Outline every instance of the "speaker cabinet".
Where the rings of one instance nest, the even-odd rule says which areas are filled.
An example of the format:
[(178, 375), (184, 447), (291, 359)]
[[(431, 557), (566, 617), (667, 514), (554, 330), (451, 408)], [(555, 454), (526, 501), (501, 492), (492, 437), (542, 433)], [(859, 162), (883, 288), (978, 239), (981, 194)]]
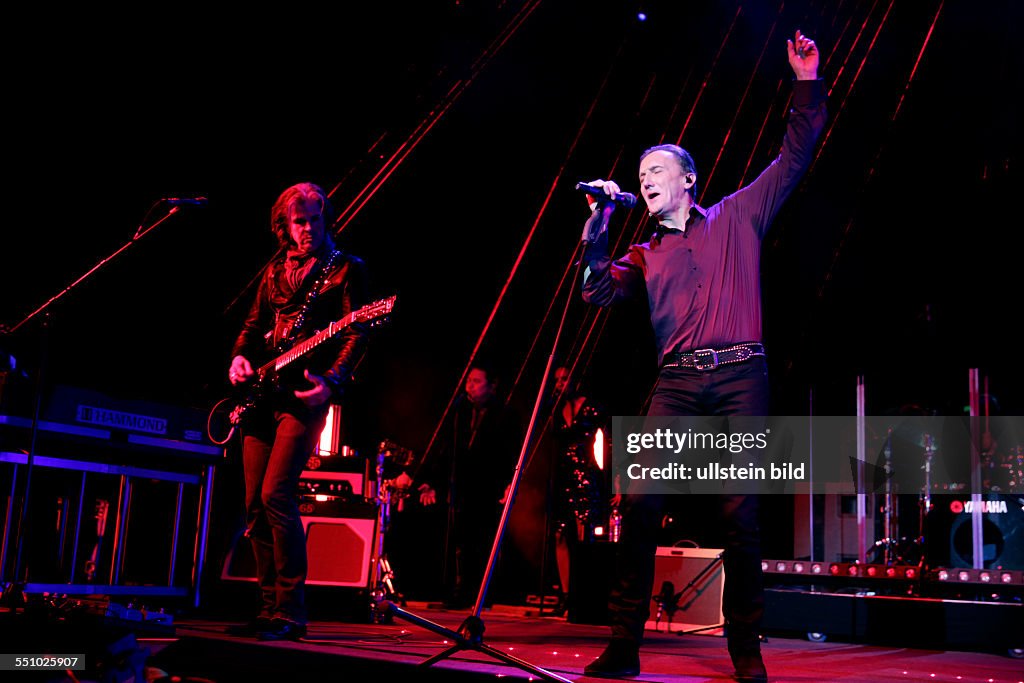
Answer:
[[(308, 564), (307, 585), (366, 588), (369, 583), (370, 569), (376, 533), (376, 519), (303, 516), (302, 520), (307, 539), (307, 560)], [(255, 559), (249, 540), (241, 530), (236, 536), (222, 566), (221, 580), (256, 581)]]
[(307, 537), (308, 585), (367, 587), (375, 535), (375, 519), (316, 517), (302, 517)]
[(723, 549), (659, 547), (656, 552), (651, 615), (645, 626), (646, 630), (677, 633), (688, 632), (722, 636), (724, 618), (722, 611), (724, 580), (724, 568), (722, 560)]
[[(969, 493), (963, 494), (941, 494), (932, 496), (933, 510), (927, 515), (928, 559), (930, 565), (963, 568), (973, 567), (973, 502)], [(1024, 494), (986, 494), (981, 497), (979, 511), (982, 523), (982, 568), (1024, 569)]]

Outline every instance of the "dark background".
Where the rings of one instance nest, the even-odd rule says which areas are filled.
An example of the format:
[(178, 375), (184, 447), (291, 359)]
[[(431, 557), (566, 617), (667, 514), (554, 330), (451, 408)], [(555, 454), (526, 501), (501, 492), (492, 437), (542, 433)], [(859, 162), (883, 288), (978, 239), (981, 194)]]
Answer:
[[(339, 209), (356, 202), (338, 242), (369, 263), (374, 298), (398, 294), (397, 312), (376, 335), (349, 397), (348, 441), (363, 449), (389, 437), (419, 452), (426, 447), (505, 283), (509, 285), (480, 351), (505, 368), (504, 390), (528, 417), (566, 296), (571, 296), (568, 325), (557, 352), (558, 362), (579, 362), (578, 379), (614, 414), (639, 414), (655, 376), (655, 357), (642, 303), (603, 315), (587, 337), (596, 313), (559, 282), (571, 268), (586, 207), (575, 182), (614, 176), (627, 191), (637, 192), (636, 159), (648, 145), (679, 140), (695, 157), (705, 207), (749, 181), (778, 153), (790, 87), (784, 40), (798, 28), (817, 41), (824, 57), (820, 73), (831, 88), (829, 126), (812, 170), (779, 215), (763, 249), (764, 330), (779, 413), (814, 414), (852, 414), (857, 375), (865, 376), (868, 414), (883, 414), (912, 402), (934, 412), (960, 413), (968, 399), (968, 368), (980, 368), (1005, 414), (1020, 414), (1022, 374), (1016, 340), (1020, 311), (1020, 5), (952, 0), (922, 2), (507, 2), (503, 0), (351, 8), (325, 13), (294, 6), (219, 20), (174, 9), (155, 18), (67, 14), (24, 22), (8, 64), (0, 322), (19, 328), (2, 343), (32, 378), (47, 347), (43, 387), (63, 384), (204, 411), (225, 394), (228, 352), (252, 293), (247, 287), (276, 249), (268, 221), (270, 205), (285, 186), (309, 179), (331, 190)], [(166, 213), (161, 197), (209, 196), (208, 206), (185, 206), (48, 307), (50, 324), (25, 317)], [(640, 241), (650, 233), (638, 210), (616, 219), (612, 237)]]

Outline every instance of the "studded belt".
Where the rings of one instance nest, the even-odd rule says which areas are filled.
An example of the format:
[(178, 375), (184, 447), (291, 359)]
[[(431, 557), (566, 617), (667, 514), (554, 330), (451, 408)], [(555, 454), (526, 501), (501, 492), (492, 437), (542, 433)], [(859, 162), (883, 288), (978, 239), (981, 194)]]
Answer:
[(722, 365), (743, 362), (757, 356), (766, 356), (763, 344), (757, 343), (742, 343), (718, 349), (710, 348), (696, 349), (690, 352), (671, 352), (665, 355), (662, 367), (691, 367), (701, 371), (711, 371)]

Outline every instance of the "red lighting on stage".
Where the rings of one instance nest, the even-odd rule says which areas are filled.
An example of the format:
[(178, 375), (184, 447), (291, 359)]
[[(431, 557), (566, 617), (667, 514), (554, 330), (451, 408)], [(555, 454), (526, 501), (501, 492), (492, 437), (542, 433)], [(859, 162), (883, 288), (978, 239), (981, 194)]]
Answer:
[(853, 562), (834, 562), (830, 563), (768, 559), (762, 559), (761, 563), (762, 571), (766, 574), (775, 575), (828, 575), (840, 579), (918, 582), (923, 578), (933, 581), (960, 581), (965, 582), (1017, 584), (1024, 583), (1024, 573), (1013, 571), (1006, 571), (942, 569), (938, 568), (929, 572), (926, 577), (921, 576), (921, 567), (908, 565), (872, 564)]
[(1006, 572), (1002, 572), (1000, 578), (1002, 583), (1011, 583), (1013, 578), (1011, 573)]
[(982, 571), (979, 575), (979, 580), (983, 582), (987, 583), (991, 582), (991, 573)]

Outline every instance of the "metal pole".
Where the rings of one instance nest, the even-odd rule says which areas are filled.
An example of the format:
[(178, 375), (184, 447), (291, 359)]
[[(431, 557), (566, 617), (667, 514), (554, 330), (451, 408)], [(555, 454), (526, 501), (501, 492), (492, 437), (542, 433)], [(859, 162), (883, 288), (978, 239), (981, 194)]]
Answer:
[(981, 430), (979, 423), (980, 408), (979, 393), (979, 371), (976, 367), (969, 370), (970, 422), (970, 449), (972, 518), (972, 566), (976, 569), (983, 569), (983, 526), (981, 486), (980, 453)]
[(214, 481), (214, 465), (208, 465), (206, 469), (205, 480), (201, 487), (200, 496), (200, 508), (197, 525), (196, 541), (193, 559), (193, 607), (198, 608), (200, 604), (200, 591), (203, 565), (205, 561), (208, 541), (209, 523), (212, 501), (212, 492)]
[(857, 423), (857, 441), (856, 502), (857, 535), (858, 545), (858, 561), (866, 564), (867, 554), (866, 502), (865, 485), (865, 471), (864, 467), (866, 450), (865, 390), (863, 374), (857, 378), (857, 403), (856, 407)]
[(177, 486), (177, 491), (176, 504), (172, 536), (168, 577), (167, 586), (173, 586), (176, 567), (176, 560), (178, 549), (183, 498), (183, 483), (179, 482)]

